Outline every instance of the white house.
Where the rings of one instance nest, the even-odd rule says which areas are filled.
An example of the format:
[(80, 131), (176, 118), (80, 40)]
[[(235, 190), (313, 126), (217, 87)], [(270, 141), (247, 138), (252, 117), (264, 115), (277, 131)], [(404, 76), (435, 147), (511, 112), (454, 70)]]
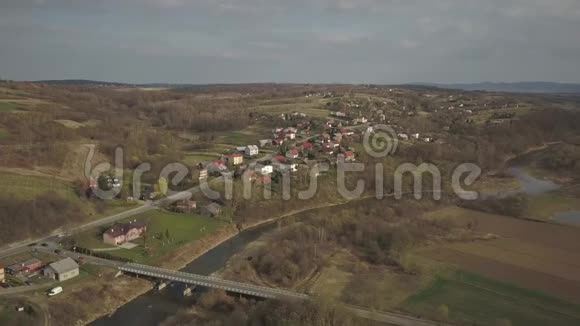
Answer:
[(255, 156), (259, 154), (259, 149), (257, 145), (248, 145), (245, 149), (245, 155), (249, 157)]
[(79, 275), (79, 266), (73, 259), (69, 258), (64, 259), (50, 264), (44, 269), (43, 274), (48, 277), (61, 282), (71, 279)]
[(268, 175), (273, 173), (273, 166), (271, 165), (265, 165), (257, 164), (255, 167), (255, 171), (263, 175)]
[(295, 159), (299, 157), (299, 151), (295, 149), (291, 149), (293, 150), (289, 150), (286, 154), (286, 157), (291, 159)]
[(397, 135), (400, 139), (404, 140), (408, 140), (409, 138), (410, 137), (406, 134), (401, 133)]
[(414, 133), (416, 134), (412, 134), (411, 137), (415, 139), (419, 139), (420, 138), (420, 134), (418, 133)]

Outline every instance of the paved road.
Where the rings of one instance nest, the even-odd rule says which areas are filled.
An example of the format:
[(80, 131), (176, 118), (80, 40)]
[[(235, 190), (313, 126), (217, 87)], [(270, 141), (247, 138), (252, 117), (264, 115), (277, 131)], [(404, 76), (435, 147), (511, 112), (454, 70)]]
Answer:
[(29, 292), (34, 291), (46, 289), (50, 287), (56, 283), (53, 282), (51, 283), (47, 283), (28, 286), (22, 286), (7, 288), (0, 288), (0, 296), (4, 296), (13, 295)]
[[(113, 215), (78, 226), (70, 230), (66, 235), (71, 235), (75, 234), (104, 225), (108, 225), (120, 220), (143, 213), (148, 211), (157, 209), (162, 204), (169, 204), (185, 198), (190, 198), (195, 193), (200, 192), (200, 187), (196, 186), (187, 190), (171, 195), (169, 197), (153, 202), (149, 202), (139, 207), (120, 213)], [(0, 250), (0, 257), (15, 254), (26, 250), (30, 246), (35, 243), (58, 242), (59, 237), (57, 232), (52, 234), (38, 239), (21, 242), (1, 249)], [(221, 182), (223, 178), (222, 176), (211, 181), (212, 182)]]

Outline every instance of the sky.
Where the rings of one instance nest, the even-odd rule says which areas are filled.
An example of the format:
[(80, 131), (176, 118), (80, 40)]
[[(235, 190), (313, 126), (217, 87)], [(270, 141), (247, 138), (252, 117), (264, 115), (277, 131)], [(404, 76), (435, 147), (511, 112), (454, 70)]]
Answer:
[(234, 83), (257, 82), (331, 83), (379, 83), (383, 84), (421, 82), (446, 83), (492, 81), (543, 81), (580, 82), (580, 1), (576, 0), (0, 0), (0, 78), (13, 80), (86, 79), (136, 83), (164, 82), (177, 83)]

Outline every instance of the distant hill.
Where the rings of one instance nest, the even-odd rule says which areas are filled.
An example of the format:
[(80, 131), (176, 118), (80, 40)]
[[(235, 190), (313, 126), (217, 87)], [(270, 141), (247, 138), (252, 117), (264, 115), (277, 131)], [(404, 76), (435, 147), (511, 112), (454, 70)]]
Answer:
[(484, 83), (460, 84), (440, 84), (418, 83), (418, 85), (434, 86), (447, 89), (458, 89), (471, 91), (509, 92), (512, 93), (576, 93), (580, 94), (580, 84), (545, 82), (518, 82), (508, 83), (482, 82)]
[(97, 86), (118, 87), (124, 87), (135, 86), (131, 84), (112, 82), (99, 81), (89, 80), (70, 80), (47, 80), (33, 81), (33, 83), (46, 84), (50, 85), (63, 86)]

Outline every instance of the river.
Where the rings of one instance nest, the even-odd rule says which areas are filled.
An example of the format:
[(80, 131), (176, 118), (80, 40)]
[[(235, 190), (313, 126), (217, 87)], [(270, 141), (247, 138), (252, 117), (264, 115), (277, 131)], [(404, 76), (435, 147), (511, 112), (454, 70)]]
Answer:
[[(174, 315), (182, 309), (192, 305), (192, 299), (180, 297), (172, 294), (171, 289), (166, 289), (162, 291), (151, 290), (123, 306), (110, 316), (103, 317), (90, 324), (94, 326), (132, 325), (147, 326), (154, 326)], [(275, 228), (277, 223), (273, 222), (254, 228), (245, 230), (206, 253), (185, 267), (182, 271), (203, 275), (209, 275), (221, 269), (231, 257), (240, 252), (250, 243), (257, 240), (262, 234)], [(559, 189), (559, 185), (549, 181), (537, 179), (530, 175), (523, 168), (513, 167), (508, 172), (521, 183), (521, 189), (509, 192), (495, 193), (485, 193), (484, 197), (498, 196), (503, 197), (523, 193), (534, 196)], [(562, 213), (560, 222), (565, 223), (575, 219), (580, 225), (580, 212), (571, 212), (572, 216)]]
[[(156, 326), (161, 322), (174, 315), (180, 310), (191, 305), (193, 299), (180, 297), (172, 293), (171, 289), (167, 288), (162, 291), (152, 290), (142, 295), (118, 309), (114, 314), (101, 318), (88, 325), (99, 326), (104, 326), (123, 325)], [(265, 232), (272, 230), (276, 227), (276, 222), (262, 225), (255, 228), (245, 230), (201, 256), (181, 270), (183, 271), (203, 275), (209, 275), (221, 269), (232, 256), (240, 252), (250, 243), (255, 241)]]

